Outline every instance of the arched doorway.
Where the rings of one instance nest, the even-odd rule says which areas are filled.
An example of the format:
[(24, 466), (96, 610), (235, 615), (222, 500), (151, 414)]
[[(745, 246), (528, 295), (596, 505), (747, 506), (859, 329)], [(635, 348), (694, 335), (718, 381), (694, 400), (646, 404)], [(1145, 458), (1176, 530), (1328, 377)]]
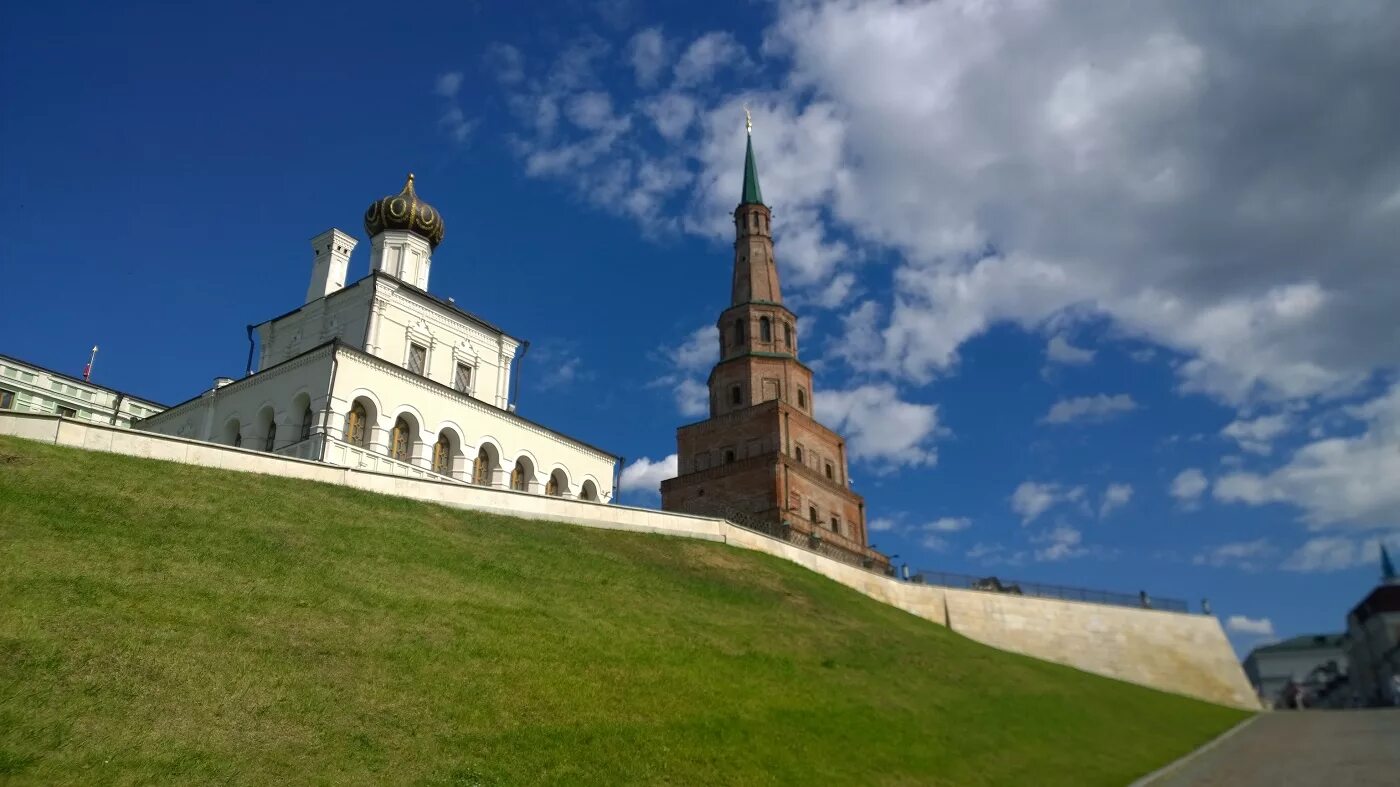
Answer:
[(451, 476), (454, 457), (458, 453), (452, 433), (445, 429), (440, 432), (434, 447), (432, 457), (432, 469), (435, 473), (446, 476)]
[(562, 468), (557, 468), (552, 471), (546, 484), (545, 493), (550, 496), (561, 497), (567, 495), (570, 490), (570, 485), (567, 475)]
[(587, 479), (582, 483), (579, 495), (580, 500), (596, 502), (599, 500), (598, 492), (595, 484), (591, 479)]
[(535, 469), (529, 457), (521, 456), (516, 461), (511, 474), (511, 489), (518, 491), (530, 491), (530, 486), (534, 479)]
[(352, 404), (346, 419), (344, 438), (346, 442), (367, 449), (370, 445), (373, 411), (364, 399), (356, 399)]

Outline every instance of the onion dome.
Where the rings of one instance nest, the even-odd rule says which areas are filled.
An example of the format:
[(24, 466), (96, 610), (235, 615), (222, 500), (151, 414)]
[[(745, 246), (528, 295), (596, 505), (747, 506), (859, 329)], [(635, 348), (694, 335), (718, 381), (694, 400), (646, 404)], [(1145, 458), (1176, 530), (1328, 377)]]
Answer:
[(384, 197), (372, 203), (365, 213), (364, 224), (367, 233), (371, 238), (386, 230), (403, 230), (412, 232), (427, 240), (433, 249), (443, 240), (445, 232), (443, 220), (437, 210), (418, 197), (414, 188), (414, 175), (410, 173), (400, 194)]

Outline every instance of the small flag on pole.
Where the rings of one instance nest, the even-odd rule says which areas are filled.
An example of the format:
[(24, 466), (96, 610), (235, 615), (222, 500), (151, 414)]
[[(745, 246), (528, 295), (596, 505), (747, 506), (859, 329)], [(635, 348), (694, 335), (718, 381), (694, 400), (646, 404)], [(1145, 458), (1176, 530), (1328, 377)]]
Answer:
[(93, 366), (95, 362), (95, 357), (99, 349), (97, 345), (94, 345), (91, 351), (91, 355), (89, 361), (85, 367), (83, 373), (83, 379), (85, 382), (90, 381), (90, 378)]

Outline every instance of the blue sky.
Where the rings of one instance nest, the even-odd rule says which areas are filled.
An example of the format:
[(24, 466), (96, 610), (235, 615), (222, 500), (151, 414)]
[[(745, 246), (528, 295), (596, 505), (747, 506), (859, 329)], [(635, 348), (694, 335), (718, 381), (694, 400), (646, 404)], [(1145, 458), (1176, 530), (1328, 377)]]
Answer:
[[(196, 8), (96, 5), (78, 15), (39, 5), (9, 7), (1, 29), (0, 258), (5, 274), (0, 351), (75, 373), (98, 342), (96, 381), (174, 403), (245, 363), (245, 326), (300, 304), (309, 272), (308, 238), (333, 225), (360, 235), (363, 207), (400, 187), (407, 170), (447, 220), (431, 288), (532, 342), (519, 399), (522, 413), (628, 457), (626, 502), (656, 504), (653, 489), (674, 461), (674, 427), (696, 419), (714, 343), (709, 332), (729, 293), (728, 215), (740, 191), (744, 103), (752, 107), (763, 192), (773, 207), (786, 298), (800, 316), (804, 359), (818, 371), (817, 413), (850, 436), (855, 486), (867, 498), (876, 544), (916, 567), (1211, 600), (1240, 649), (1269, 638), (1334, 629), (1377, 578), (1377, 544), (1400, 542), (1400, 100), (1389, 81), (1400, 69), (1400, 11), (1388, 3), (1238, 5), (1187, 14), (1169, 3), (922, 4), (806, 2), (663, 5), (620, 1), (561, 4), (338, 5), (335, 13), (295, 3)], [(352, 261), (352, 276), (366, 270), (366, 246)]]

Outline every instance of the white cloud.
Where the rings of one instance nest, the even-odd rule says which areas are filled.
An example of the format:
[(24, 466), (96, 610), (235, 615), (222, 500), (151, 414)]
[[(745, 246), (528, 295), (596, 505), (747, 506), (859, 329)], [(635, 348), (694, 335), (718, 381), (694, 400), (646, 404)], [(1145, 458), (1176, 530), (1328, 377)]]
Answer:
[(462, 72), (446, 72), (437, 77), (434, 87), (434, 93), (443, 98), (445, 105), (437, 123), (454, 142), (463, 143), (468, 139), (475, 126), (474, 121), (468, 119), (458, 103), (458, 97), (464, 78)]
[(708, 81), (717, 71), (725, 66), (739, 66), (748, 64), (748, 54), (729, 32), (715, 31), (699, 36), (680, 57), (674, 68), (674, 79), (676, 84), (682, 86), (696, 85)]
[(1272, 639), (1276, 637), (1274, 626), (1269, 618), (1251, 618), (1241, 615), (1232, 615), (1227, 618), (1226, 627), (1230, 632)]
[(846, 435), (850, 459), (871, 463), (878, 474), (905, 467), (933, 466), (937, 460), (937, 452), (933, 442), (939, 433), (938, 406), (903, 401), (892, 384), (867, 384), (849, 390), (821, 392), (814, 397), (816, 415), (826, 426)]
[(463, 74), (460, 72), (446, 72), (438, 76), (435, 84), (434, 93), (445, 98), (455, 98), (460, 90), (463, 80)]
[(1180, 472), (1174, 479), (1170, 487), (1170, 494), (1185, 506), (1193, 506), (1199, 501), (1200, 497), (1210, 484), (1200, 468), (1189, 468)]
[(698, 104), (694, 98), (684, 93), (666, 92), (644, 102), (641, 107), (643, 112), (650, 119), (660, 135), (669, 141), (679, 141), (689, 131), (697, 116)]
[(1273, 414), (1252, 419), (1236, 419), (1221, 430), (1221, 435), (1236, 441), (1242, 450), (1266, 456), (1271, 453), (1273, 440), (1290, 429), (1292, 425), (1291, 419), (1287, 413)]
[(667, 372), (649, 383), (648, 387), (672, 390), (678, 413), (689, 418), (701, 418), (709, 413), (709, 390), (701, 375), (709, 370), (718, 359), (718, 336), (716, 327), (712, 324), (707, 324), (693, 331), (676, 345), (662, 348), (659, 354), (669, 368)]
[(1018, 485), (1010, 499), (1012, 510), (1022, 517), (1022, 525), (1028, 524), (1055, 505), (1065, 501), (1076, 502), (1083, 499), (1085, 492), (1084, 487), (1066, 487), (1060, 484), (1027, 481)]
[(943, 517), (921, 526), (923, 530), (929, 531), (947, 533), (958, 532), (966, 529), (971, 526), (971, 519), (967, 517)]
[(1360, 566), (1370, 565), (1379, 569), (1380, 545), (1385, 542), (1389, 549), (1395, 549), (1400, 543), (1400, 531), (1386, 536), (1375, 536), (1357, 539), (1340, 536), (1326, 536), (1309, 539), (1294, 551), (1284, 562), (1282, 566), (1285, 570), (1302, 573), (1321, 573), (1345, 570)]
[(1365, 425), (1365, 431), (1357, 436), (1320, 439), (1300, 447), (1287, 463), (1267, 474), (1237, 473), (1218, 479), (1213, 492), (1218, 500), (1256, 505), (1285, 502), (1302, 508), (1305, 521), (1314, 527), (1337, 526), (1368, 527), (1391, 526), (1400, 521), (1400, 425), (1400, 384), (1396, 384), (1386, 394), (1346, 411)]
[(1100, 422), (1108, 420), (1118, 415), (1139, 409), (1137, 404), (1128, 393), (1115, 395), (1098, 394), (1094, 396), (1077, 397), (1058, 401), (1053, 404), (1049, 411), (1042, 419), (1043, 423), (1056, 424), (1063, 424), (1077, 421)]
[(667, 60), (667, 44), (659, 26), (641, 30), (633, 36), (627, 48), (627, 56), (634, 71), (637, 84), (645, 89), (654, 85)]
[(1105, 517), (1114, 510), (1127, 504), (1132, 498), (1134, 490), (1130, 484), (1122, 483), (1113, 483), (1108, 486), (1103, 495), (1099, 510), (1100, 518)]
[(897, 523), (894, 519), (887, 517), (878, 517), (867, 522), (867, 528), (872, 532), (884, 532), (893, 530), (898, 527)]
[(1051, 338), (1047, 344), (1046, 353), (1047, 360), (1051, 362), (1069, 365), (1082, 365), (1091, 363), (1096, 355), (1095, 351), (1074, 346), (1060, 333)]
[(1265, 566), (1266, 561), (1273, 558), (1278, 551), (1265, 537), (1253, 541), (1228, 543), (1205, 549), (1194, 556), (1191, 561), (1193, 565), (1219, 568), (1228, 567), (1235, 567), (1252, 572), (1262, 570)]
[(678, 458), (676, 454), (672, 454), (655, 461), (645, 457), (641, 457), (626, 465), (622, 471), (620, 481), (623, 493), (653, 496), (659, 496), (660, 483), (664, 480), (676, 477), (678, 469)]
[(1047, 532), (1031, 539), (1033, 542), (1046, 544), (1034, 551), (1035, 560), (1043, 562), (1052, 562), (1077, 557), (1087, 554), (1091, 551), (1082, 545), (1082, 533), (1075, 528), (1065, 525), (1059, 525)]
[(524, 80), (524, 59), (520, 50), (513, 46), (501, 43), (493, 43), (486, 48), (484, 58), (487, 66), (495, 75), (497, 80), (503, 85), (512, 86)]

